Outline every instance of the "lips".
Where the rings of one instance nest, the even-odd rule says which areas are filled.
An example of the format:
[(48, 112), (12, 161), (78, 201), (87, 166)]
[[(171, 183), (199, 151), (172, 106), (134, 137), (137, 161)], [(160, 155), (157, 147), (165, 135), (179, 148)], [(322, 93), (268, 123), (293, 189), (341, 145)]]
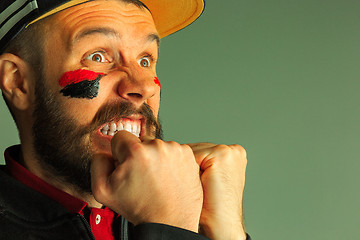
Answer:
[(103, 125), (100, 131), (103, 135), (113, 136), (119, 131), (124, 130), (129, 132), (133, 134), (138, 137), (141, 135), (142, 123), (141, 119), (134, 119), (124, 118), (117, 121), (112, 121)]

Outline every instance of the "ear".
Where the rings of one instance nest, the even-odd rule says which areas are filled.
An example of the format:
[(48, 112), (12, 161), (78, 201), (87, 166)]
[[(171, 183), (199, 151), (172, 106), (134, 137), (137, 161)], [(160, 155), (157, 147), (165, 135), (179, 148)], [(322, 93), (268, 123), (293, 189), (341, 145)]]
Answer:
[(6, 98), (16, 109), (23, 110), (27, 109), (30, 105), (31, 101), (31, 95), (30, 88), (31, 84), (30, 80), (33, 75), (31, 69), (27, 63), (16, 55), (5, 53), (0, 56), (0, 87), (3, 93)]

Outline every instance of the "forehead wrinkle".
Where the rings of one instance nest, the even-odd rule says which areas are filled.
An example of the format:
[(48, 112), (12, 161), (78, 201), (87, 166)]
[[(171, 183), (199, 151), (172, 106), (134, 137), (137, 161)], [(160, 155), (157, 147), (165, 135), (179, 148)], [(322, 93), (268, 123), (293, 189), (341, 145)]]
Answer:
[[(124, 21), (128, 23), (132, 23), (136, 22), (140, 23), (149, 23), (145, 21), (141, 22), (138, 22), (138, 17), (145, 16), (137, 10), (141, 10), (143, 13), (148, 14), (152, 17), (150, 12), (146, 9), (138, 7), (139, 6), (134, 5), (135, 9), (122, 8), (119, 12), (119, 9), (110, 9), (94, 2), (87, 2), (93, 4), (86, 8), (73, 7), (62, 12), (57, 14), (59, 22), (70, 22), (71, 26), (75, 26), (85, 21), (89, 18), (94, 18), (94, 14), (99, 13), (99, 16), (95, 16), (99, 22), (103, 21), (114, 20), (119, 20), (119, 18), (114, 16), (120, 16), (125, 17), (120, 21)], [(108, 16), (101, 15), (102, 11), (106, 11)], [(113, 16), (108, 15), (111, 13), (115, 13)], [(134, 19), (136, 20), (131, 20)]]
[(111, 38), (115, 37), (116, 38), (120, 38), (118, 32), (111, 28), (103, 27), (96, 27), (92, 28), (88, 28), (83, 30), (76, 34), (72, 41), (71, 42), (71, 47), (79, 41), (84, 38), (88, 36), (96, 35), (97, 34), (101, 34), (107, 37), (111, 37)]
[[(72, 48), (74, 44), (83, 38), (93, 35), (98, 34), (102, 34), (107, 37), (114, 37), (120, 39), (121, 37), (117, 30), (111, 27), (101, 26), (93, 26), (95, 27), (90, 27), (86, 29), (81, 30), (78, 32), (75, 31), (69, 39), (67, 40), (69, 48)], [(97, 18), (100, 23), (104, 21), (108, 23), (113, 22), (118, 24), (119, 22), (123, 22), (125, 26), (129, 24), (133, 24), (140, 25), (149, 24), (149, 21), (132, 21), (132, 17), (133, 17), (142, 15), (133, 15), (130, 17), (125, 18), (126, 22), (124, 19), (120, 19), (116, 17), (110, 16), (101, 16)], [(84, 17), (88, 14), (83, 14), (84, 18), (82, 18), (80, 22), (78, 19), (73, 19), (72, 23), (70, 23), (71, 27), (69, 28), (77, 28), (78, 23), (86, 24), (88, 21), (91, 25), (93, 21), (93, 17)], [(160, 43), (160, 38), (156, 32), (150, 35), (149, 33), (148, 41), (152, 41), (156, 40), (158, 47)]]
[[(56, 24), (60, 24), (61, 28), (64, 33), (61, 37), (65, 43), (66, 49), (71, 51), (79, 41), (86, 37), (92, 36), (98, 34), (105, 37), (120, 41), (127, 36), (123, 36), (121, 30), (124, 23), (124, 30), (131, 25), (139, 27), (129, 34), (131, 34), (148, 29), (150, 30), (147, 35), (143, 36), (144, 40), (137, 39), (144, 43), (153, 42), (155, 41), (159, 49), (160, 40), (150, 12), (146, 8), (142, 8), (135, 5), (118, 2), (121, 6), (107, 4), (108, 1), (91, 1), (81, 6), (76, 6), (65, 10), (57, 14), (55, 20)], [(87, 25), (87, 29), (83, 27)]]

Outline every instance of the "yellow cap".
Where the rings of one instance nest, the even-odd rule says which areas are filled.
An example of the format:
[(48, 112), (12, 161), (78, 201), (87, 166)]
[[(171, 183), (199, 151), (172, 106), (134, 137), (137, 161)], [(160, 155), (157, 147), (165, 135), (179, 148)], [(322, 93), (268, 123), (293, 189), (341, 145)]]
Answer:
[[(204, 9), (204, 0), (140, 0), (150, 11), (153, 17), (156, 27), (161, 38), (167, 36), (184, 28), (196, 20), (202, 13)], [(28, 24), (29, 25), (46, 17), (68, 8), (77, 5), (91, 1), (89, 0), (72, 0), (62, 4), (43, 14)]]

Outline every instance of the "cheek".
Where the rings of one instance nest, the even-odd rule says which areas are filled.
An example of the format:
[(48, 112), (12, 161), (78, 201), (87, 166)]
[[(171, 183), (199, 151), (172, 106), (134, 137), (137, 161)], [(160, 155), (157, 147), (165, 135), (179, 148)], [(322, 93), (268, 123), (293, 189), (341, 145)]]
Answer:
[(97, 97), (90, 101), (88, 99), (70, 98), (65, 98), (65, 100), (62, 96), (58, 95), (58, 98), (61, 102), (61, 106), (68, 116), (72, 118), (79, 126), (85, 126), (85, 125), (89, 126), (92, 122), (97, 112), (102, 105), (103, 103), (100, 96)]
[(154, 79), (154, 83), (157, 85), (161, 88), (161, 84), (158, 78), (159, 77), (155, 77)]
[(160, 102), (160, 93), (158, 93), (150, 99), (148, 99), (147, 103), (151, 108), (155, 117), (157, 118), (159, 112)]
[(59, 84), (61, 88), (62, 88), (60, 92), (63, 96), (67, 96), (73, 98), (83, 98), (92, 99), (98, 96), (99, 90), (99, 82), (105, 74), (101, 73), (97, 73), (92, 71), (80, 69), (79, 70), (71, 71), (64, 73), (59, 80)]

